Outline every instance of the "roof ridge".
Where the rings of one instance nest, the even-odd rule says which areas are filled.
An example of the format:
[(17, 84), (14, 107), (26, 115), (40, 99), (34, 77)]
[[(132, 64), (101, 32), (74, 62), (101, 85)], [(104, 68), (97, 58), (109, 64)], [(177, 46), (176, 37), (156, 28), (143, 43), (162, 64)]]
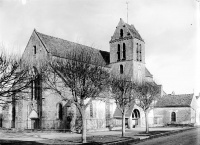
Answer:
[(174, 94), (168, 94), (162, 96), (164, 97), (175, 97), (188, 96), (195, 95), (192, 93), (190, 94), (176, 94), (172, 95)]
[(38, 33), (42, 35), (44, 35), (50, 37), (54, 39), (54, 38), (57, 39), (64, 41), (69, 41), (67, 42), (72, 43), (78, 45), (83, 46), (94, 49), (99, 51), (103, 51), (107, 52), (109, 51), (102, 50), (89, 46), (78, 43), (72, 41), (66, 40), (62, 38), (57, 37), (49, 35), (36, 31)]
[(171, 95), (173, 94), (167, 94), (172, 96), (176, 96), (189, 95), (193, 95), (193, 93), (189, 94), (177, 94)]
[(125, 25), (129, 31), (132, 35), (134, 37), (132, 33), (131, 28), (134, 32), (135, 30), (136, 35), (137, 34), (139, 38), (137, 39), (142, 39), (140, 40), (144, 41), (142, 37), (141, 36), (138, 31), (133, 24), (129, 24), (124, 22)]

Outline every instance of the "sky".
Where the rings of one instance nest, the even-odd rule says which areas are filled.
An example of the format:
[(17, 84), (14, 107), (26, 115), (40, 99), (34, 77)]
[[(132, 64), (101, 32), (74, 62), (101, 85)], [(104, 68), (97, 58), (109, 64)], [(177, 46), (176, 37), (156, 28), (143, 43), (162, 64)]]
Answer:
[[(127, 23), (127, 9), (126, 0), (0, 0), (0, 41), (1, 45), (7, 51), (21, 55), (25, 48), (32, 33), (34, 28), (39, 32), (71, 41), (94, 47), (101, 50), (110, 51), (109, 42), (121, 17)], [(198, 36), (197, 31), (198, 27), (198, 18), (200, 11), (198, 11), (199, 6), (197, 1), (193, 0), (128, 0), (128, 23), (133, 24), (145, 41), (145, 46), (146, 66), (154, 77), (155, 82), (163, 85), (163, 89), (167, 93), (184, 94), (198, 92), (200, 92), (196, 79), (198, 78), (197, 67), (197, 56)]]

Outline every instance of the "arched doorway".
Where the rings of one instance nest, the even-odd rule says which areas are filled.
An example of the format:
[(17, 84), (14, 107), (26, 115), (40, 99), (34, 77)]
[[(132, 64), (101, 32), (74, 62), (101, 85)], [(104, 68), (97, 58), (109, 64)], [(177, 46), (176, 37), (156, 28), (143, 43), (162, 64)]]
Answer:
[(132, 123), (133, 127), (138, 126), (136, 125), (140, 125), (140, 113), (138, 109), (134, 109), (132, 113)]

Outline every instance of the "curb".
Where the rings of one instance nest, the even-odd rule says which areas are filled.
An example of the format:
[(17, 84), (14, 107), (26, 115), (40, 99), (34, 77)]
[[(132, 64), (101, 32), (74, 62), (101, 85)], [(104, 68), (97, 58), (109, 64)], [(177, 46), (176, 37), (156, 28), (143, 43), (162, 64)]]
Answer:
[[(178, 130), (175, 130), (164, 133), (162, 133), (155, 135), (151, 135), (147, 138), (143, 139), (139, 139), (139, 141), (137, 143), (141, 142), (155, 138), (157, 138), (163, 136), (168, 136), (174, 134), (180, 133), (186, 131), (198, 128), (199, 127), (192, 127), (190, 128)], [(130, 145), (131, 145), (131, 143), (127, 144)], [(132, 143), (134, 143), (133, 141)]]
[(139, 142), (141, 140), (138, 138), (130, 138), (132, 139), (128, 139), (124, 141), (125, 140), (120, 141), (108, 142), (103, 143), (97, 142), (84, 143), (83, 145), (129, 145), (129, 143)]
[[(195, 127), (191, 127), (193, 128), (188, 128), (179, 130), (175, 130), (164, 133), (161, 133), (156, 135), (152, 135), (148, 138), (147, 139), (157, 138), (158, 137), (163, 136), (167, 136), (173, 134), (179, 133), (190, 130), (197, 128)], [(145, 140), (145, 139), (144, 138), (144, 140)]]

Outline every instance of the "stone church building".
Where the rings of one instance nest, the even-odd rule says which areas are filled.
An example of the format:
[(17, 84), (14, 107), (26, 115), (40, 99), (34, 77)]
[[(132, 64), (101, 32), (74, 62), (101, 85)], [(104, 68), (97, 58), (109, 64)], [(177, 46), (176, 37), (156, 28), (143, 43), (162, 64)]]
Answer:
[[(22, 57), (23, 61), (31, 63), (34, 67), (38, 68), (40, 64), (47, 60), (53, 56), (61, 56), (69, 52), (78, 45), (82, 48), (96, 53), (99, 57), (105, 63), (105, 67), (109, 68), (110, 72), (119, 75), (123, 74), (131, 77), (135, 81), (139, 82), (148, 81), (153, 82), (153, 76), (148, 70), (145, 65), (145, 43), (144, 41), (134, 26), (125, 23), (121, 18), (109, 42), (110, 44), (110, 52), (103, 51), (79, 44), (44, 34), (34, 30), (29, 40)], [(37, 79), (32, 81), (32, 88), (29, 93), (25, 96), (26, 99), (15, 102), (15, 105), (4, 106), (3, 111), (3, 127), (9, 128), (13, 127), (23, 129), (69, 129), (71, 121), (73, 120), (73, 114), (78, 111), (75, 106), (60, 97), (55, 93), (43, 89), (44, 85), (40, 76)], [(112, 125), (115, 126), (121, 126), (121, 119), (117, 112), (115, 101), (111, 99), (104, 101), (99, 99), (92, 102), (92, 103), (87, 109), (87, 130), (102, 130)], [(131, 128), (137, 126), (145, 126), (145, 118), (144, 113), (139, 106), (133, 105), (126, 115), (127, 125)], [(150, 111), (149, 118), (150, 125), (163, 125), (171, 122), (170, 118), (167, 123), (165, 119), (166, 112), (164, 107), (170, 107), (168, 106), (161, 106), (159, 102), (156, 108)], [(195, 116), (189, 104), (189, 106), (184, 106), (189, 110), (187, 122), (184, 123), (191, 123), (191, 115)], [(171, 106), (171, 113), (174, 112), (178, 113), (180, 109), (173, 111), (173, 108), (178, 106)], [(168, 96), (162, 97), (164, 93), (161, 85), (161, 98), (165, 98)], [(66, 92), (66, 96), (71, 96), (71, 92)], [(78, 125), (78, 117), (76, 117), (76, 128)], [(159, 112), (159, 108), (162, 108)], [(193, 102), (197, 100), (193, 100)]]

